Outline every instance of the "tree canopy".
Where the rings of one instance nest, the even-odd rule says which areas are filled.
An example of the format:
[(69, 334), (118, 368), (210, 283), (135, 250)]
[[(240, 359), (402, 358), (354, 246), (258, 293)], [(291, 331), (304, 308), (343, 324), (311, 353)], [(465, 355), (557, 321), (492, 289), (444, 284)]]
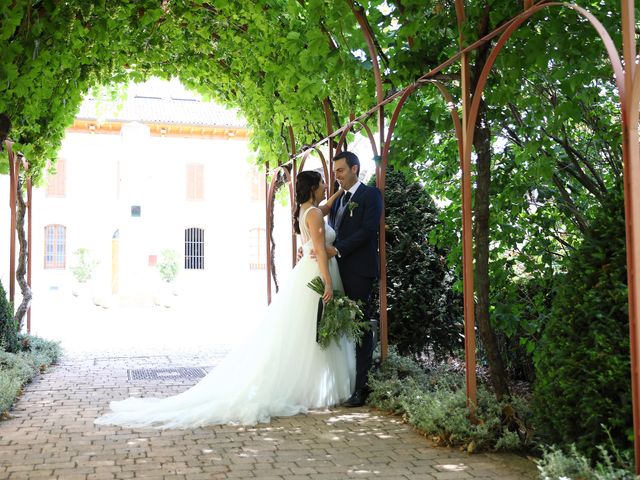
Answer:
[(364, 48), (364, 37), (358, 32), (348, 3), (320, 1), (299, 2), (167, 1), (36, 2), (20, 1), (2, 1), (0, 23), (0, 41), (7, 45), (0, 52), (0, 111), (8, 116), (13, 126), (10, 136), (32, 164), (32, 173), (36, 178), (47, 158), (54, 159), (66, 127), (71, 124), (82, 97), (91, 87), (141, 79), (153, 75), (165, 78), (176, 76), (187, 86), (230, 107), (240, 108), (253, 130), (253, 141), (262, 161), (287, 161), (286, 126), (293, 125), (299, 146), (325, 135), (322, 101), (328, 97), (334, 110), (335, 121), (341, 121), (370, 102), (373, 80), (367, 73), (367, 60), (353, 54)]

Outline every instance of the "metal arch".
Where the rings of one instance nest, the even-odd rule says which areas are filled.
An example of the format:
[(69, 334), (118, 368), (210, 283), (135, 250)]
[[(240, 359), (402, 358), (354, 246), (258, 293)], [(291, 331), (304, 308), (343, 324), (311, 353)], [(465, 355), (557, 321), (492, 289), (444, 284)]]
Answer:
[[(320, 159), (322, 165), (324, 176), (325, 181), (330, 181), (328, 176), (329, 172), (328, 166), (324, 155), (321, 150), (314, 146), (310, 147), (304, 151), (301, 162), (300, 163), (299, 170), (301, 173), (304, 169), (305, 162), (312, 152), (316, 152)], [(327, 198), (330, 196), (329, 191), (325, 192), (325, 197)]]
[[(386, 302), (387, 298), (386, 281), (386, 233), (385, 229), (386, 225), (384, 201), (384, 174), (386, 171), (386, 164), (383, 159), (382, 164), (376, 164), (376, 180), (382, 195), (382, 201), (383, 205), (380, 220), (379, 233), (378, 237), (379, 247), (380, 276), (379, 283), (380, 313), (380, 325), (386, 328), (381, 328), (380, 335), (383, 342), (386, 342), (386, 335), (387, 313)], [(373, 68), (373, 72), (376, 85), (378, 124), (379, 144), (381, 149), (384, 142), (385, 133), (384, 100), (384, 93), (382, 83), (382, 79), (373, 38), (362, 12), (362, 7), (358, 8), (355, 7), (353, 1), (348, 0), (351, 8), (360, 26), (365, 38), (371, 59)], [(382, 349), (381, 354), (382, 361), (386, 360), (387, 352)], [(375, 144), (372, 140), (372, 149)]]
[(296, 149), (295, 138), (292, 126), (288, 125), (288, 130), (290, 142), (290, 146), (291, 152), (290, 156), (292, 160), (292, 171), (291, 176), (293, 180), (294, 185), (294, 192), (295, 190), (295, 180), (297, 175), (296, 154)]
[[(627, 121), (631, 119), (637, 119), (637, 111), (640, 93), (637, 83), (637, 75), (636, 73), (638, 68), (636, 62), (637, 55), (635, 33), (635, 4), (634, 0), (621, 0), (622, 25), (623, 47), (623, 54), (626, 68), (624, 73), (626, 85), (632, 89), (631, 98), (631, 110), (628, 110), (629, 114)], [(630, 86), (633, 82), (633, 87)]]
[[(473, 243), (473, 224), (471, 173), (470, 157), (468, 162), (464, 154), (464, 145), (470, 142), (467, 135), (468, 115), (471, 82), (470, 77), (469, 50), (465, 49), (464, 26), (466, 19), (464, 0), (455, 0), (459, 47), (462, 124), (458, 144), (459, 157), (461, 174), (460, 183), (462, 221), (461, 226), (462, 246), (463, 283), (464, 350), (465, 360), (466, 401), (470, 416), (470, 420), (474, 420), (477, 403), (476, 356), (475, 315), (475, 289)], [(487, 36), (482, 41), (488, 42), (491, 37)]]
[[(459, 115), (451, 94), (447, 88), (436, 80), (427, 79), (413, 84), (406, 89), (395, 109), (389, 124), (387, 136), (382, 153), (382, 161), (386, 173), (387, 160), (393, 132), (401, 111), (409, 96), (427, 83), (433, 84), (439, 91), (444, 98), (449, 109), (456, 135), (460, 165), (463, 174), (461, 190), (469, 192), (466, 196), (470, 197), (470, 184), (465, 173), (470, 170), (470, 166), (464, 167), (463, 158), (463, 131)], [(465, 273), (464, 278), (465, 308), (465, 355), (467, 403), (471, 412), (475, 411), (477, 401), (476, 378), (475, 328), (473, 299), (473, 261), (463, 263)], [(467, 238), (462, 238), (467, 250), (465, 254), (471, 259), (472, 253), (468, 253), (472, 248), (471, 225), (463, 225), (463, 232), (468, 232)], [(467, 217), (467, 223), (471, 224), (471, 208), (470, 203), (463, 200), (462, 210), (463, 218)], [(381, 350), (385, 352), (388, 347), (386, 335), (381, 335)], [(381, 323), (381, 331), (387, 333), (387, 325)], [(381, 309), (383, 304), (386, 308), (386, 299), (381, 299)]]
[(384, 99), (384, 95), (380, 70), (375, 47), (371, 33), (367, 27), (367, 24), (362, 13), (362, 7), (355, 7), (353, 2), (349, 0), (349, 5), (361, 28), (361, 30), (365, 37), (365, 40), (367, 44), (371, 59), (373, 72), (376, 85), (376, 93), (378, 102), (382, 102)]
[(266, 260), (266, 268), (267, 306), (271, 301), (271, 251), (269, 242), (266, 241), (267, 239), (266, 229), (269, 225), (270, 219), (270, 212), (268, 207), (269, 203), (269, 185), (268, 181), (269, 164), (268, 160), (265, 164), (264, 178), (263, 176), (265, 188), (264, 192), (265, 220), (265, 238)]
[[(623, 72), (616, 51), (606, 30), (589, 12), (577, 6), (559, 2), (551, 2), (527, 0), (524, 6), (526, 11), (510, 20), (488, 34), (463, 48), (462, 34), (460, 34), (460, 50), (446, 61), (419, 77), (418, 82), (427, 82), (437, 73), (460, 59), (463, 71), (462, 132), (463, 154), (461, 158), (463, 173), (463, 211), (465, 202), (470, 204), (470, 186), (464, 172), (469, 170), (471, 158), (471, 140), (474, 129), (474, 121), (469, 121), (468, 114), (471, 110), (475, 121), (479, 104), (473, 109), (468, 108), (468, 81), (467, 54), (505, 32), (491, 55), (495, 57), (512, 32), (528, 18), (546, 6), (565, 6), (574, 10), (589, 20), (602, 38), (612, 63), (623, 102), (621, 106), (623, 130), (623, 155), (625, 159), (625, 209), (627, 217), (627, 246), (629, 271), (633, 270), (636, 263), (640, 272), (640, 260), (631, 261), (636, 255), (632, 251), (640, 236), (640, 222), (633, 223), (632, 219), (636, 216), (634, 206), (640, 209), (640, 175), (633, 173), (640, 163), (638, 147), (637, 114), (640, 101), (640, 86), (635, 84), (635, 47), (633, 14), (635, 1), (631, 0), (622, 0), (623, 20), (623, 32), (625, 59), (629, 69)], [(409, 86), (382, 99), (378, 95), (378, 103), (356, 118), (351, 118), (348, 123), (314, 144), (318, 146), (338, 136), (345, 137), (348, 132), (356, 121), (366, 120), (375, 112), (381, 116), (383, 106), (403, 95)], [(630, 299), (630, 322), (632, 350), (635, 346), (632, 315), (633, 306), (640, 301), (640, 288), (632, 289), (634, 276), (630, 273), (629, 293)], [(640, 430), (636, 421), (638, 389), (634, 386), (634, 431), (636, 435), (636, 471), (640, 474), (640, 457), (638, 453), (638, 444), (640, 440)], [(459, 27), (464, 20), (464, 0), (455, 0), (456, 11)], [(626, 84), (622, 78), (627, 78), (626, 87), (632, 90), (630, 94), (620, 87)], [(481, 81), (485, 83), (489, 70), (483, 71)], [(466, 237), (465, 224), (463, 220), (463, 236)], [(632, 369), (638, 367), (637, 362), (633, 361)], [(466, 245), (462, 257), (468, 252)], [(379, 132), (385, 131), (383, 123)], [(473, 295), (471, 295), (471, 307), (473, 307)], [(470, 221), (470, 215), (466, 214), (467, 220)], [(377, 61), (374, 51), (373, 60)], [(375, 140), (371, 144), (375, 149)], [(476, 93), (483, 90), (476, 88)], [(635, 347), (640, 351), (640, 344)], [(632, 118), (632, 122), (624, 121)], [(366, 38), (367, 31), (363, 29)], [(480, 101), (474, 97), (474, 101)]]
[[(480, 75), (474, 93), (465, 128), (465, 136), (467, 140), (473, 138), (482, 92), (494, 63), (501, 50), (516, 29), (534, 14), (546, 7), (563, 6), (575, 11), (589, 21), (603, 42), (612, 66), (620, 100), (621, 120), (623, 132), (624, 190), (627, 260), (630, 353), (633, 420), (634, 428), (634, 449), (636, 473), (640, 473), (640, 407), (640, 304), (640, 283), (637, 274), (640, 269), (640, 259), (637, 251), (640, 228), (635, 220), (636, 209), (640, 209), (640, 176), (636, 169), (640, 168), (639, 162), (637, 120), (639, 88), (635, 73), (635, 42), (625, 46), (625, 60), (630, 70), (625, 72), (614, 44), (609, 34), (599, 20), (584, 8), (571, 4), (555, 2), (536, 4), (514, 19), (500, 37), (488, 58)], [(623, 30), (625, 39), (629, 40), (633, 34), (627, 31), (630, 23), (633, 27), (633, 0), (623, 0)], [(471, 141), (464, 141), (464, 165), (470, 165), (471, 157)], [(629, 103), (625, 86), (631, 88)], [(624, 84), (626, 79), (632, 84)]]
[[(292, 215), (295, 210), (295, 200), (296, 182), (298, 170), (297, 162), (295, 138), (292, 126), (290, 124), (288, 128), (290, 140), (292, 170), (289, 182), (290, 186), (291, 204)], [(292, 268), (297, 264), (297, 236), (292, 223), (290, 223), (291, 234)]]
[(362, 121), (358, 119), (352, 119), (341, 131), (341, 135), (338, 142), (336, 149), (336, 153), (341, 152), (343, 146), (346, 141), (346, 137), (351, 130), (356, 124), (361, 126), (365, 131), (369, 139), (374, 157), (378, 157), (378, 150), (375, 138), (370, 128), (367, 124)]
[(462, 134), (463, 130), (460, 118), (452, 96), (448, 89), (439, 81), (430, 79), (424, 82), (432, 84), (438, 89), (446, 101), (447, 106), (449, 109), (458, 141), (459, 155), (461, 160), (463, 155)]
[(623, 114), (627, 113), (626, 114), (626, 121), (633, 121), (634, 117), (637, 120), (640, 107), (640, 83), (635, 75), (632, 80), (632, 88), (631, 92), (630, 99)]
[[(554, 6), (563, 6), (576, 11), (587, 19), (592, 24), (603, 41), (612, 64), (620, 96), (621, 104), (624, 105), (624, 73), (621, 62), (614, 45), (613, 41), (604, 27), (590, 12), (577, 5), (557, 2), (541, 4), (531, 7), (514, 19), (503, 33), (489, 56), (485, 65), (479, 77), (473, 97), (468, 119), (468, 123), (465, 127), (467, 130), (467, 138), (473, 138), (475, 127), (475, 122), (479, 108), (480, 102), (480, 97), (494, 63), (501, 50), (516, 29), (530, 17), (544, 8)], [(465, 156), (471, 155), (471, 141), (465, 147)]]
[[(9, 198), (10, 208), (10, 243), (9, 282), (9, 299), (13, 304), (15, 300), (16, 280), (16, 244), (17, 210), (18, 177), (22, 166), (25, 173), (29, 171), (29, 162), (20, 154), (16, 154), (13, 150), (13, 142), (9, 140), (5, 140), (5, 146), (7, 151), (9, 164), (10, 186)], [(27, 232), (27, 251), (26, 280), (31, 289), (32, 283), (32, 212), (33, 200), (32, 181), (30, 176), (27, 176), (25, 183), (27, 197), (26, 204)], [(31, 333), (31, 303), (27, 308), (27, 333)]]
[[(387, 310), (387, 296), (382, 294), (387, 292), (386, 246), (384, 213), (383, 213), (380, 230), (380, 294), (379, 298), (380, 308), (380, 330), (381, 356), (383, 360), (387, 357), (388, 351), (388, 319), (386, 314)], [(394, 111), (388, 128), (387, 137), (383, 145), (381, 143), (381, 161), (378, 169), (377, 181), (379, 190), (384, 194), (386, 182), (386, 174), (388, 162), (388, 156), (392, 134), (400, 112), (409, 96), (419, 87), (419, 84), (415, 83), (406, 89)], [(381, 312), (385, 312), (384, 316)]]
[[(383, 164), (387, 165), (388, 156), (392, 135), (400, 113), (405, 103), (410, 95), (420, 87), (419, 83), (414, 83), (404, 90), (404, 92), (394, 110), (389, 124), (386, 138), (382, 150), (381, 155)], [(380, 183), (384, 189), (385, 184), (386, 169), (385, 167)]]
[(395, 108), (391, 119), (389, 123), (387, 135), (382, 152), (382, 158), (385, 159), (388, 157), (393, 132), (401, 110), (408, 99), (408, 97), (424, 85), (428, 83), (434, 85), (440, 92), (444, 98), (449, 109), (458, 142), (459, 154), (461, 158), (463, 153), (462, 140), (462, 125), (452, 96), (448, 89), (443, 84), (435, 80), (429, 79), (411, 85), (405, 90), (399, 102)]
[[(288, 125), (288, 130), (290, 145), (289, 144), (290, 152), (292, 174), (280, 164), (273, 170), (274, 175), (271, 182), (266, 189), (265, 197), (266, 211), (265, 209), (266, 223), (265, 243), (266, 253), (267, 287), (267, 304), (271, 303), (271, 293), (272, 270), (273, 260), (271, 254), (272, 247), (271, 240), (271, 218), (274, 206), (275, 186), (277, 179), (279, 170), (282, 169), (285, 173), (290, 194), (292, 213), (295, 206), (295, 194), (296, 158), (297, 158), (296, 149), (295, 138), (292, 126)], [(292, 224), (291, 226), (292, 263), (292, 267), (296, 265), (297, 238)], [(267, 163), (265, 167), (265, 184), (268, 177), (269, 168)]]
[(640, 475), (640, 283), (638, 276), (640, 269), (640, 224), (638, 220), (640, 212), (640, 155), (638, 133), (638, 117), (640, 84), (637, 73), (635, 31), (635, 12), (633, 0), (622, 0), (623, 53), (625, 62), (625, 84), (627, 88), (625, 102), (621, 104), (623, 133), (622, 140), (624, 166), (623, 170), (624, 186), (625, 227), (627, 253), (627, 264), (629, 331), (631, 364), (632, 407), (633, 411), (635, 472)]
[[(295, 197), (293, 188), (292, 177), (289, 171), (289, 169), (284, 166), (278, 166), (272, 171), (273, 175), (271, 182), (268, 189), (267, 198), (266, 238), (265, 244), (268, 245), (267, 250), (267, 273), (268, 277), (267, 288), (267, 297), (268, 303), (271, 303), (271, 282), (272, 278), (271, 271), (272, 262), (271, 253), (271, 239), (270, 235), (271, 227), (271, 217), (270, 212), (272, 212), (274, 207), (275, 191), (275, 185), (278, 179), (279, 173), (284, 173), (289, 190), (292, 209), (295, 204)], [(295, 252), (295, 248), (293, 254), (294, 266), (295, 264), (296, 250)]]
[(16, 210), (17, 196), (16, 192), (18, 181), (17, 176), (19, 172), (19, 163), (13, 150), (13, 142), (7, 140), (5, 143), (7, 149), (9, 165), (10, 185), (9, 204), (10, 202), (10, 235), (9, 288), (9, 300), (13, 305), (15, 298), (15, 269), (16, 247), (16, 233), (17, 214)]
[[(333, 127), (331, 117), (331, 109), (328, 97), (323, 100), (323, 109), (325, 117), (325, 122), (327, 130), (327, 134), (330, 139), (333, 132)], [(325, 179), (328, 183), (331, 191), (335, 182), (333, 171), (331, 168), (329, 171), (329, 176), (327, 176), (327, 172), (325, 168)], [(328, 152), (329, 162), (333, 161), (334, 155), (334, 145), (332, 140), (328, 140)]]
[[(27, 282), (30, 288), (32, 288), (32, 243), (32, 231), (33, 223), (32, 219), (33, 199), (33, 188), (31, 176), (28, 176), (26, 184), (27, 194), (27, 239)], [(30, 302), (27, 311), (27, 333), (31, 333), (31, 322), (32, 302)], [(27, 168), (28, 170), (28, 163)]]

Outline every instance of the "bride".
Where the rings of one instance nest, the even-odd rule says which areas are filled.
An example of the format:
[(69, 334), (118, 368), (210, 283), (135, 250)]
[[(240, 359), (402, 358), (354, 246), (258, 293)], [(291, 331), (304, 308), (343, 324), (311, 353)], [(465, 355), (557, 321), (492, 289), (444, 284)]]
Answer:
[[(279, 292), (265, 311), (264, 318), (251, 337), (242, 345), (234, 350), (201, 381), (184, 392), (168, 398), (131, 398), (110, 403), (111, 412), (96, 419), (95, 424), (135, 427), (190, 428), (214, 424), (236, 424), (251, 425), (270, 421), (271, 416), (289, 416), (338, 404), (351, 396), (355, 380), (355, 356), (353, 344), (344, 339), (338, 345), (334, 341), (325, 351), (315, 342), (318, 295), (306, 285), (319, 274), (325, 283), (324, 302), (332, 298), (333, 289), (343, 291), (335, 258), (327, 258), (325, 247), (335, 241), (335, 232), (323, 220), (340, 191), (335, 194), (323, 205), (319, 206), (325, 195), (326, 187), (321, 175), (314, 171), (304, 171), (297, 176), (294, 227), (302, 237), (304, 254)], [(317, 258), (311, 258), (311, 250), (317, 252)]]

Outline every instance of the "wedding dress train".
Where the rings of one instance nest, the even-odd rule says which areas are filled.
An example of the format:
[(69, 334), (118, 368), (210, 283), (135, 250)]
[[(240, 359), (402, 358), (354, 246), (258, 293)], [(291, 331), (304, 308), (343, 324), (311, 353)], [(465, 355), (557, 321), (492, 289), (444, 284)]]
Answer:
[[(264, 318), (251, 337), (243, 344), (234, 350), (201, 381), (184, 392), (168, 398), (131, 398), (110, 403), (111, 412), (96, 419), (95, 424), (135, 427), (190, 428), (214, 424), (232, 424), (252, 425), (269, 421), (272, 416), (289, 416), (338, 404), (350, 396), (355, 382), (355, 352), (353, 344), (344, 339), (337, 345), (335, 341), (324, 351), (315, 343), (318, 296), (306, 284), (320, 274), (317, 262), (309, 256), (311, 240), (304, 221), (309, 209), (303, 213), (300, 223), (304, 244), (304, 255), (295, 267), (287, 280), (265, 311)], [(342, 290), (337, 263), (334, 257), (328, 263), (335, 290)], [(335, 232), (326, 224), (326, 242), (329, 246), (335, 239)]]

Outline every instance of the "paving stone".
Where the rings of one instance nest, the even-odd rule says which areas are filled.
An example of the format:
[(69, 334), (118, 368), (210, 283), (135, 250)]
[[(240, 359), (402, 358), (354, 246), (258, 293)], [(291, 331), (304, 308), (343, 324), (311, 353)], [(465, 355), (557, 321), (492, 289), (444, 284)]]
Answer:
[(521, 456), (506, 454), (486, 454), (462, 455), (460, 451), (437, 447), (403, 423), (399, 418), (366, 408), (319, 411), (287, 418), (274, 418), (271, 423), (250, 427), (216, 426), (187, 430), (132, 429), (94, 425), (92, 420), (106, 411), (110, 401), (131, 396), (166, 396), (178, 393), (192, 385), (194, 381), (128, 381), (127, 370), (136, 368), (197, 367), (214, 366), (225, 354), (224, 349), (214, 348), (210, 351), (189, 352), (169, 351), (164, 354), (132, 353), (128, 355), (99, 352), (95, 354), (68, 354), (57, 365), (28, 385), (11, 412), (12, 417), (0, 423), (0, 478), (11, 480), (123, 480), (139, 478), (185, 480), (217, 479), (306, 480), (384, 479), (388, 480), (537, 479), (537, 471), (532, 461)]

